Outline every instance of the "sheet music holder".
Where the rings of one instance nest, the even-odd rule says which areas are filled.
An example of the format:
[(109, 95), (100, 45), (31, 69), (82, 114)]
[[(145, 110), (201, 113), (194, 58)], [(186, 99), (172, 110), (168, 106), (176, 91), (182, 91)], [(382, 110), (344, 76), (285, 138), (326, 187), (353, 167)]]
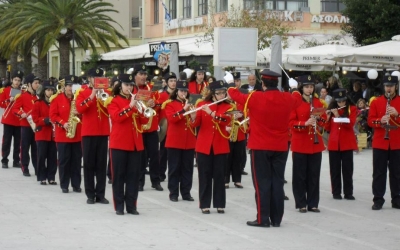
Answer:
[(19, 89), (17, 89), (11, 88), (10, 95), (10, 97), (14, 97), (18, 94), (21, 94), (21, 90)]

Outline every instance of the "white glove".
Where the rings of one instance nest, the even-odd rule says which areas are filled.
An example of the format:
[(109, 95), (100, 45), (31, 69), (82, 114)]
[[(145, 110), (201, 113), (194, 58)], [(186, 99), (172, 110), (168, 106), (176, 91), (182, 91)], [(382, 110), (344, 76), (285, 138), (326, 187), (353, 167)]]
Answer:
[(228, 83), (233, 83), (234, 81), (233, 75), (230, 73), (226, 71), (225, 73), (226, 73), (224, 77), (224, 79), (226, 82), (226, 83), (230, 84)]
[(291, 78), (289, 80), (289, 84), (290, 88), (297, 88), (298, 87), (298, 83), (295, 79)]

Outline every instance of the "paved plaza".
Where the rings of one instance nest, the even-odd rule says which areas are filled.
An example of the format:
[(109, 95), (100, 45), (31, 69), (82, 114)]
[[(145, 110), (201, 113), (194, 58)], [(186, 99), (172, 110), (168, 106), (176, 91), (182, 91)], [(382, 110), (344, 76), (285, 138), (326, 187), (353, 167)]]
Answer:
[[(143, 193), (139, 192), (138, 209), (140, 216), (129, 215), (116, 216), (112, 204), (106, 205), (99, 204), (87, 205), (85, 193), (73, 193), (63, 194), (59, 186), (40, 186), (35, 176), (25, 178), (19, 168), (0, 169), (0, 250), (73, 249), (199, 249), (205, 250), (212, 249), (216, 250), (275, 249), (289, 250), (300, 249), (359, 249), (400, 250), (400, 210), (391, 208), (389, 191), (385, 196), (386, 202), (381, 211), (371, 211), (372, 199), (371, 189), (372, 167), (372, 150), (368, 149), (354, 155), (355, 164), (354, 183), (354, 191), (355, 201), (333, 200), (330, 191), (328, 153), (324, 151), (321, 175), (320, 214), (312, 213), (301, 214), (295, 208), (292, 192), (291, 177), (292, 165), (290, 156), (287, 166), (285, 191), (291, 200), (285, 202), (285, 214), (280, 228), (257, 228), (246, 226), (246, 220), (255, 220), (256, 216), (254, 193), (250, 175), (243, 176), (244, 189), (234, 188), (232, 182), (227, 192), (226, 214), (218, 214), (216, 209), (211, 209), (211, 215), (203, 215), (198, 207), (198, 185), (197, 168), (195, 170), (192, 194), (196, 202), (180, 201), (176, 203), (169, 201), (166, 181), (161, 184), (166, 189), (162, 192), (153, 190), (148, 179)], [(111, 185), (107, 184), (106, 198), (112, 200)], [(249, 161), (245, 170), (250, 172)], [(31, 165), (30, 170), (34, 173)]]

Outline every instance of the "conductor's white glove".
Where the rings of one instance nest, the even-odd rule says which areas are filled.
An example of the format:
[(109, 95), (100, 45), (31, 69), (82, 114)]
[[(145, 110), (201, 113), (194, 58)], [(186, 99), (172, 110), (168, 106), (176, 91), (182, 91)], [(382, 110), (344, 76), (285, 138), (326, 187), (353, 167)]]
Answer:
[(230, 73), (226, 71), (225, 73), (226, 73), (224, 77), (224, 79), (226, 82), (226, 83), (230, 84), (228, 83), (233, 83), (234, 81), (233, 75)]
[(297, 88), (298, 87), (298, 83), (295, 79), (291, 78), (289, 80), (289, 84), (290, 88)]

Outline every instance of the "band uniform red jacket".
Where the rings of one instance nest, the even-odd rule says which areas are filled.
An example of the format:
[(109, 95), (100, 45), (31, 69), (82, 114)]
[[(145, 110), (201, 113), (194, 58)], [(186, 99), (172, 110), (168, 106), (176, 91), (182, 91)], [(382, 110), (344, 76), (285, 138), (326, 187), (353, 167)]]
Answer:
[(281, 92), (276, 88), (268, 89), (264, 92), (260, 91), (256, 91), (249, 94), (244, 94), (235, 88), (229, 88), (228, 91), (229, 95), (233, 100), (242, 105), (249, 110), (249, 135), (247, 147), (250, 149), (259, 150), (286, 151), (288, 150), (288, 130), (289, 118), (291, 111), (295, 109), (300, 104), (301, 100), (298, 93), (292, 95), (289, 93)]
[(53, 135), (53, 126), (50, 120), (50, 103), (47, 102), (43, 100), (37, 100), (33, 106), (32, 113), (32, 118), (36, 126), (35, 140), (38, 141), (50, 141), (54, 140)]
[[(386, 109), (388, 101), (386, 97), (382, 95), (382, 96), (376, 98), (371, 102), (369, 111), (368, 120), (368, 125), (374, 129), (374, 133), (372, 141), (372, 147), (378, 149), (389, 150), (396, 150), (400, 149), (400, 120), (399, 116), (395, 117), (390, 115), (390, 120), (389, 125), (396, 127), (398, 129), (389, 129), (389, 140), (384, 140), (385, 136), (386, 130), (382, 125), (380, 121), (383, 116), (386, 115)], [(390, 106), (394, 107), (400, 114), (400, 98), (397, 94), (395, 97), (390, 100)]]
[[(158, 103), (159, 94), (158, 91), (153, 91), (151, 94), (151, 99), (153, 99), (155, 104), (155, 106), (154, 107), (150, 107), (156, 112), (156, 115), (151, 118), (152, 119), (150, 128), (148, 130), (144, 130), (143, 133), (147, 133), (157, 131), (158, 129), (159, 124), (159, 120), (160, 110), (161, 110), (160, 105), (157, 105)], [(138, 90), (144, 89), (142, 90), (147, 90), (151, 91), (153, 86), (154, 85), (146, 84), (148, 85), (135, 86), (133, 90), (133, 94), (137, 94)], [(149, 120), (149, 118), (146, 119), (148, 120), (144, 123), (147, 123)]]
[(188, 83), (188, 89), (190, 94), (202, 94), (204, 96), (207, 91), (208, 82), (204, 81), (202, 82), (204, 83), (199, 84), (195, 81), (192, 81)]
[(10, 86), (0, 89), (0, 107), (4, 109), (3, 115), (2, 118), (1, 123), (8, 125), (16, 126), (20, 126), (20, 122), (18, 117), (13, 114), (12, 109), (15, 104), (15, 101), (10, 102), (10, 98), (11, 88)]
[[(226, 102), (222, 102), (211, 106), (210, 107), (213, 113), (215, 110), (215, 117), (213, 118), (208, 114), (202, 110), (197, 111), (197, 113), (195, 121), (191, 123), (192, 129), (200, 126), (199, 131), (197, 138), (195, 150), (197, 152), (209, 155), (212, 147), (214, 155), (221, 154), (225, 154), (230, 152), (229, 143), (229, 135), (226, 130), (226, 126), (228, 126), (231, 122), (231, 116), (224, 113), (232, 109), (232, 105)], [(205, 105), (211, 104), (213, 101), (201, 101), (198, 105), (198, 107)]]
[(80, 122), (77, 125), (77, 126), (74, 138), (68, 138), (66, 135), (66, 131), (63, 126), (67, 123), (69, 118), (70, 114), (71, 105), (73, 98), (68, 98), (64, 93), (60, 93), (51, 101), (50, 106), (50, 120), (54, 123), (55, 127), (55, 141), (58, 142), (68, 143), (79, 142), (81, 141), (81, 128), (82, 126)]
[[(76, 108), (78, 112), (82, 115), (82, 129), (81, 136), (110, 136), (110, 125), (108, 111), (104, 106), (104, 102), (96, 97), (91, 100), (90, 96), (92, 92), (92, 88), (87, 88), (83, 89), (80, 89), (76, 100)], [(104, 91), (110, 95), (110, 89)]]
[(12, 110), (13, 114), (19, 118), (20, 122), (20, 126), (29, 127), (31, 127), (30, 126), (26, 118), (22, 118), (21, 116), (24, 112), (27, 116), (31, 114), (35, 101), (38, 100), (36, 93), (32, 94), (28, 91), (26, 91), (15, 97), (15, 103), (13, 106)]
[[(305, 125), (306, 121), (310, 118), (311, 108), (310, 103), (303, 100), (298, 108), (292, 111), (290, 118), (290, 128), (292, 133), (291, 146), (291, 150), (294, 152), (306, 154), (312, 154), (322, 152), (325, 148), (322, 138), (318, 130), (325, 127), (326, 117), (326, 113), (322, 114), (320, 118), (317, 122), (317, 130), (316, 134), (319, 142), (318, 144), (314, 144), (314, 127), (310, 125), (308, 126)], [(323, 105), (319, 99), (313, 96), (313, 108), (323, 108)]]
[[(159, 97), (157, 103), (158, 106), (161, 107), (162, 107), (162, 104), (169, 99), (170, 95), (170, 93), (169, 92), (165, 90), (166, 91), (164, 91), (160, 93), (159, 92)], [(166, 118), (165, 109), (160, 108), (159, 118), (160, 122), (161, 120)]]
[(195, 128), (192, 128), (190, 124), (190, 115), (183, 116), (185, 103), (178, 100), (174, 100), (165, 105), (165, 112), (168, 123), (167, 133), (165, 146), (166, 148), (189, 149), (195, 149), (196, 143)]
[(332, 113), (330, 120), (327, 121), (325, 127), (328, 132), (329, 130), (328, 150), (338, 151), (353, 150), (358, 150), (356, 137), (353, 129), (356, 121), (357, 113), (357, 109), (353, 104), (347, 107), (339, 110), (338, 111), (341, 118), (344, 112), (344, 109), (347, 109), (348, 111), (350, 123), (338, 123), (334, 122), (334, 117)]
[(116, 149), (128, 151), (140, 151), (144, 150), (144, 147), (142, 135), (143, 130), (141, 128), (142, 124), (140, 115), (135, 107), (129, 108), (130, 100), (130, 96), (126, 97), (121, 95), (116, 95), (115, 97), (111, 97), (105, 102), (109, 102), (109, 104), (106, 104), (112, 123), (112, 127), (110, 135), (109, 144), (109, 149)]

